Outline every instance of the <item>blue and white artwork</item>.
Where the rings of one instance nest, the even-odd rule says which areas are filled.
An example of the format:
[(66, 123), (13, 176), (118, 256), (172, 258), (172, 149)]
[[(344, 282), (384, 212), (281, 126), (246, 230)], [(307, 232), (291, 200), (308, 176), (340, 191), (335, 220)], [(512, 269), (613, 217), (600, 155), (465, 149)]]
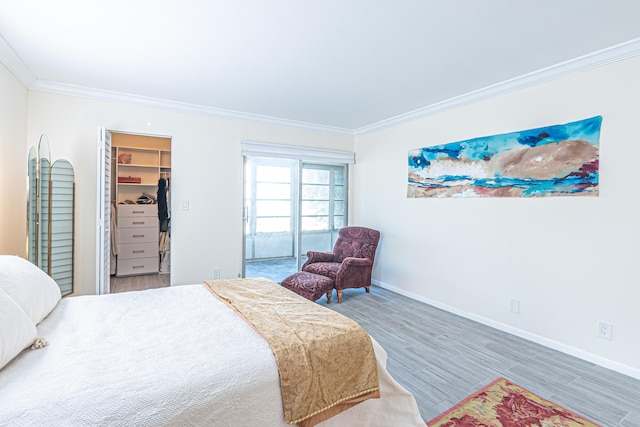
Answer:
[(478, 138), (412, 150), (408, 153), (408, 198), (443, 197), (523, 197), (546, 196), (597, 196), (599, 189), (599, 139), (602, 116), (590, 118), (565, 124)]

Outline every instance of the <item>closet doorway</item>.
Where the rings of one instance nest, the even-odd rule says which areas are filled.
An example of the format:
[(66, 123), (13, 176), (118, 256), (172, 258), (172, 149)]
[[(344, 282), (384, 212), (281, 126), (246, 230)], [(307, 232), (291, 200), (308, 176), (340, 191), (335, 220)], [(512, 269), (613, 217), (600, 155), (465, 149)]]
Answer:
[(171, 138), (112, 131), (110, 135), (110, 148), (105, 147), (105, 155), (108, 151), (109, 163), (109, 186), (105, 190), (105, 200), (109, 201), (108, 245), (109, 251), (109, 293), (113, 293), (170, 286), (171, 252), (170, 238), (171, 234), (170, 216), (171, 196)]

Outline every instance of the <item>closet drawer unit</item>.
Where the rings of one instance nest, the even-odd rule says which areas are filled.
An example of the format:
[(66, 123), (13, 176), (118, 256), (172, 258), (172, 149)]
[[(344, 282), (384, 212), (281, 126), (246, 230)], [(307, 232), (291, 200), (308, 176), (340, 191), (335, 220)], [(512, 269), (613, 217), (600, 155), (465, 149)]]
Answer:
[(122, 260), (155, 257), (159, 257), (159, 249), (157, 243), (152, 242), (150, 243), (142, 243), (126, 244), (122, 244), (118, 246), (118, 259)]
[(119, 228), (148, 228), (152, 227), (158, 230), (159, 228), (159, 220), (157, 216), (153, 217), (120, 217), (117, 224)]
[(159, 231), (158, 209), (156, 205), (143, 205), (134, 204), (130, 205), (118, 205), (117, 214), (118, 235), (119, 239), (117, 265), (117, 276), (152, 274), (157, 274), (159, 269), (159, 253), (158, 249)]
[(126, 217), (158, 217), (158, 208), (156, 204), (149, 205), (129, 204), (124, 204), (122, 205), (118, 205), (118, 226), (120, 223), (120, 219)]
[(154, 273), (158, 273), (159, 263), (158, 255), (150, 258), (128, 259), (118, 259), (117, 268), (117, 276), (135, 275)]
[(138, 243), (153, 243), (158, 244), (159, 235), (159, 231), (157, 227), (131, 228), (124, 228), (118, 227), (119, 245), (125, 244)]

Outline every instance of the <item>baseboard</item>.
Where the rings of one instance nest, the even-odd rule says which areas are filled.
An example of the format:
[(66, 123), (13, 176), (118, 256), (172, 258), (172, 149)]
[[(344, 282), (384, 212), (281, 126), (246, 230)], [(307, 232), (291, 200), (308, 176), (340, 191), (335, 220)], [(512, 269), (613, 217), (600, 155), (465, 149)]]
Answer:
[(464, 311), (459, 309), (388, 284), (376, 280), (372, 280), (372, 284), (410, 298), (454, 314), (474, 321), (501, 331), (514, 335), (527, 340), (581, 359), (628, 376), (640, 380), (640, 369), (634, 368), (629, 366), (606, 358), (601, 357), (554, 340), (549, 339), (496, 321), (488, 318)]

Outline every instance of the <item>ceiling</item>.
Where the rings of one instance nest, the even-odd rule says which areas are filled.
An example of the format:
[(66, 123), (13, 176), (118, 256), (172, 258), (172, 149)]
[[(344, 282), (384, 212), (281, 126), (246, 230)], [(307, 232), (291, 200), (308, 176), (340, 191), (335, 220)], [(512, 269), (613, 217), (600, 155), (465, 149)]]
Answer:
[(76, 0), (0, 0), (0, 59), (28, 88), (100, 98), (109, 98), (221, 116), (253, 119), (353, 134), (404, 118), (445, 107), (454, 102), (541, 81), (561, 74), (640, 54), (640, 2), (633, 0), (288, 0), (120, 0), (98, 1)]

